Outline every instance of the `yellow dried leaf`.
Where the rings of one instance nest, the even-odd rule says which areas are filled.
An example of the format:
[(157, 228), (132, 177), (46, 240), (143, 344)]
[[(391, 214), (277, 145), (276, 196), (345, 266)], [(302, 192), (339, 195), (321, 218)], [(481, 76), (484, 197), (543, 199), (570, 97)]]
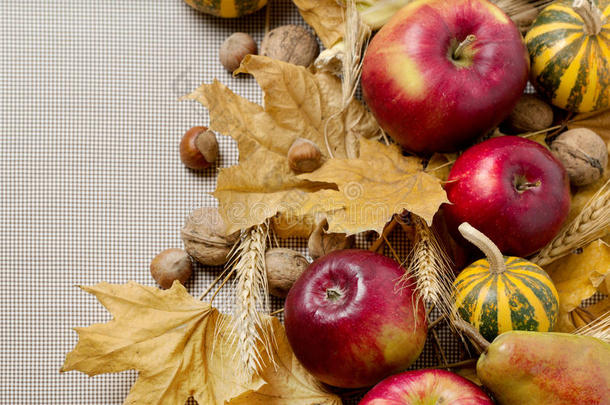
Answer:
[[(311, 173), (301, 174), (300, 178), (316, 182), (336, 183), (338, 190), (325, 190), (312, 194), (308, 203), (301, 205), (304, 213), (316, 212), (321, 207), (328, 212), (329, 227), (328, 232), (353, 234), (368, 230), (374, 230), (381, 234), (383, 228), (393, 215), (407, 210), (421, 217), (430, 225), (434, 215), (441, 204), (448, 201), (439, 179), (423, 171), (421, 158), (403, 156), (398, 146), (394, 145), (386, 146), (374, 140), (360, 139), (360, 157), (356, 159), (330, 159), (319, 169)], [(331, 210), (338, 205), (343, 206), (341, 210)]]
[(581, 305), (582, 301), (593, 296), (610, 271), (610, 247), (602, 240), (597, 240), (585, 247), (581, 253), (574, 253), (550, 264), (545, 269), (551, 277), (559, 293), (560, 313), (556, 330), (568, 332), (573, 331), (573, 324), (570, 319), (570, 312)]
[(443, 181), (447, 181), (449, 174), (454, 163), (458, 156), (458, 153), (434, 153), (430, 159), (426, 167), (426, 172), (438, 178)]
[(344, 29), (344, 9), (341, 2), (336, 0), (293, 0), (304, 20), (313, 28), (325, 47), (330, 48), (343, 37)]
[(326, 393), (314, 379), (297, 363), (287, 343), (283, 327), (276, 318), (266, 317), (266, 324), (271, 328), (278, 349), (273, 355), (277, 366), (267, 357), (268, 361), (260, 375), (248, 380), (235, 371), (238, 367), (235, 351), (235, 341), (229, 334), (230, 317), (221, 314), (209, 304), (195, 300), (178, 281), (170, 289), (165, 291), (131, 282), (123, 285), (103, 283), (82, 289), (96, 296), (114, 317), (110, 322), (77, 329), (79, 340), (74, 350), (67, 355), (62, 371), (79, 370), (91, 376), (134, 369), (139, 371), (139, 377), (125, 400), (125, 404), (146, 404), (183, 405), (191, 396), (200, 404), (243, 404), (242, 398), (250, 398), (250, 403), (262, 403), (280, 405), (340, 404), (340, 400), (334, 395)]
[[(372, 137), (379, 134), (379, 128), (371, 113), (358, 101), (354, 99), (344, 111), (341, 104), (341, 84), (339, 78), (326, 73), (313, 73), (304, 68), (261, 56), (247, 56), (243, 62), (239, 72), (252, 74), (265, 93), (264, 108), (233, 93), (227, 87), (216, 81), (211, 84), (205, 84), (184, 98), (198, 101), (210, 110), (210, 129), (232, 137), (237, 140), (239, 151), (239, 165), (220, 170), (214, 195), (219, 201), (219, 211), (228, 227), (229, 233), (259, 224), (276, 215), (296, 212), (299, 206), (310, 199), (310, 193), (327, 188), (334, 188), (333, 184), (314, 182), (298, 178), (288, 165), (287, 152), (294, 141), (300, 137), (314, 142), (320, 150), (325, 160), (334, 157), (345, 157), (354, 146), (346, 142), (346, 138), (355, 139)], [(340, 205), (329, 209), (341, 209)]]
[(610, 142), (610, 109), (605, 109), (607, 110), (597, 112), (578, 114), (568, 123), (568, 128), (570, 129), (582, 127), (590, 129), (597, 133), (599, 135), (608, 143)]

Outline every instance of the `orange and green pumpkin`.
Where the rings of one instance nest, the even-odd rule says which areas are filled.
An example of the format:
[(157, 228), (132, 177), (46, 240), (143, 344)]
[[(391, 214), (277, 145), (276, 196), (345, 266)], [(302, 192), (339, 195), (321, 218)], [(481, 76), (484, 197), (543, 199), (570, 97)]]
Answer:
[(481, 233), (467, 224), (461, 224), (460, 229), (466, 238), (483, 250), (487, 257), (472, 264), (462, 271), (454, 281), (455, 291), (455, 305), (460, 316), (475, 327), (490, 342), (501, 333), (511, 330), (542, 331), (552, 331), (558, 316), (559, 304), (558, 294), (552, 281), (546, 272), (534, 263), (518, 257), (504, 257), (493, 243)]
[(610, 107), (610, 0), (559, 0), (542, 10), (525, 37), (525, 42), (531, 58), (531, 80), (536, 89), (555, 106), (574, 112), (588, 112), (600, 110)]
[(253, 13), (262, 8), (267, 2), (267, 0), (185, 0), (186, 3), (195, 9), (201, 12), (225, 18), (234, 18)]

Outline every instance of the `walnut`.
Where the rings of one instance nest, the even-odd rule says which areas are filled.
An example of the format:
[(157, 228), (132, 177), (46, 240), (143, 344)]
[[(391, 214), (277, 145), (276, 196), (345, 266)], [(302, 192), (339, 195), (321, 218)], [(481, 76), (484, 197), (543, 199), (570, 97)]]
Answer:
[(563, 164), (570, 178), (570, 182), (576, 186), (583, 186), (588, 185), (600, 179), (603, 175), (608, 162), (608, 153), (606, 145), (602, 138), (597, 135), (594, 131), (584, 128), (576, 128), (567, 131), (558, 136), (551, 145), (551, 149), (553, 153)]
[(319, 46), (315, 36), (303, 27), (294, 25), (284, 25), (269, 31), (265, 36), (261, 45), (261, 55), (267, 56), (271, 58), (290, 63), (307, 67), (313, 63), (319, 53)]
[(278, 297), (284, 298), (294, 283), (309, 264), (308, 260), (304, 256), (293, 250), (284, 248), (274, 248), (267, 250), (265, 257), (268, 283), (270, 293)]
[(211, 207), (203, 207), (193, 211), (187, 219), (185, 225), (181, 231), (181, 236), (187, 253), (200, 263), (205, 265), (216, 266), (225, 264), (227, 260), (227, 256), (233, 246), (239, 238), (239, 231), (229, 235), (224, 232), (226, 228), (217, 208)]
[(231, 35), (224, 41), (219, 50), (219, 58), (221, 63), (229, 72), (233, 73), (240, 65), (245, 56), (249, 54), (257, 54), (257, 45), (251, 36), (245, 33), (238, 32)]
[(554, 117), (551, 106), (534, 95), (528, 94), (524, 94), (520, 98), (515, 107), (508, 117), (506, 121), (510, 130), (515, 133), (536, 132), (548, 128), (552, 125)]

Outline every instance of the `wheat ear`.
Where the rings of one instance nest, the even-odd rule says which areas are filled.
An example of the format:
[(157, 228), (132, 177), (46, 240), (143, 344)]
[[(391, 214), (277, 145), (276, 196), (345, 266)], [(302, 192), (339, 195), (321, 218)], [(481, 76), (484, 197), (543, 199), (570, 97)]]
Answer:
[(608, 311), (592, 322), (578, 329), (574, 332), (575, 334), (593, 337), (597, 338), (606, 342), (606, 343), (610, 343), (610, 311)]
[(416, 297), (421, 299), (429, 306), (435, 306), (445, 316), (452, 320), (453, 307), (452, 300), (454, 289), (452, 282), (451, 260), (443, 248), (436, 235), (423, 219), (414, 216), (415, 232), (414, 248), (410, 254), (407, 270), (400, 280), (398, 285), (404, 285), (411, 282), (414, 276), (416, 284)]
[(494, 0), (494, 3), (506, 13), (511, 18), (519, 15), (519, 14), (527, 12), (531, 10), (540, 11), (555, 0)]
[(236, 343), (236, 351), (235, 355), (239, 356), (243, 369), (247, 377), (251, 377), (261, 372), (264, 366), (268, 364), (268, 359), (263, 359), (264, 355), (271, 357), (273, 350), (273, 341), (269, 334), (269, 326), (262, 315), (270, 312), (265, 256), (268, 232), (267, 224), (262, 224), (242, 232), (241, 240), (230, 254), (230, 264), (233, 268), (236, 278), (234, 285), (234, 312), (230, 329), (231, 337)]
[(603, 236), (610, 224), (610, 179), (600, 189), (586, 205), (576, 218), (567, 226), (563, 228), (555, 238), (530, 260), (541, 266), (544, 266), (556, 260), (569, 254), (576, 249), (583, 247), (597, 238)]

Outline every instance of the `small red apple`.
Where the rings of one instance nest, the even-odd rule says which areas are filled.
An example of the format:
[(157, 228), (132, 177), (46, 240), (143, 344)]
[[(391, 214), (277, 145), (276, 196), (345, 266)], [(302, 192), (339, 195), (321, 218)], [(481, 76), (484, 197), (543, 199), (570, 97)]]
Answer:
[(411, 282), (397, 286), (397, 282), (405, 273), (398, 263), (382, 255), (364, 250), (344, 250), (333, 252), (313, 262), (303, 273), (290, 290), (285, 303), (285, 327), (288, 339), (297, 358), (310, 373), (321, 381), (334, 386), (349, 388), (370, 386), (391, 374), (405, 369), (417, 359), (425, 344), (427, 330), (424, 303), (414, 297), (414, 287)]
[(513, 109), (526, 86), (529, 69), (529, 57), (521, 35), (514, 23), (501, 9), (486, 0), (421, 0), (409, 4), (396, 13), (371, 41), (363, 61), (362, 86), (364, 99), (382, 128), (406, 149), (418, 153), (447, 152), (456, 150), (498, 125)]
[(443, 208), (449, 227), (457, 234), (457, 228), (462, 222), (467, 222), (490, 238), (504, 254), (522, 257), (526, 257), (548, 244), (557, 233), (568, 215), (570, 206), (570, 196), (569, 181), (564, 167), (545, 147), (533, 141), (515, 136), (503, 136), (485, 141), (470, 148), (457, 159), (451, 171), (445, 187), (450, 204), (445, 204)]
[(421, 370), (404, 372), (387, 378), (370, 390), (360, 402), (359, 405), (415, 405), (432, 404), (455, 405), (493, 405), (493, 402), (482, 389), (463, 377), (448, 371), (437, 369)]

